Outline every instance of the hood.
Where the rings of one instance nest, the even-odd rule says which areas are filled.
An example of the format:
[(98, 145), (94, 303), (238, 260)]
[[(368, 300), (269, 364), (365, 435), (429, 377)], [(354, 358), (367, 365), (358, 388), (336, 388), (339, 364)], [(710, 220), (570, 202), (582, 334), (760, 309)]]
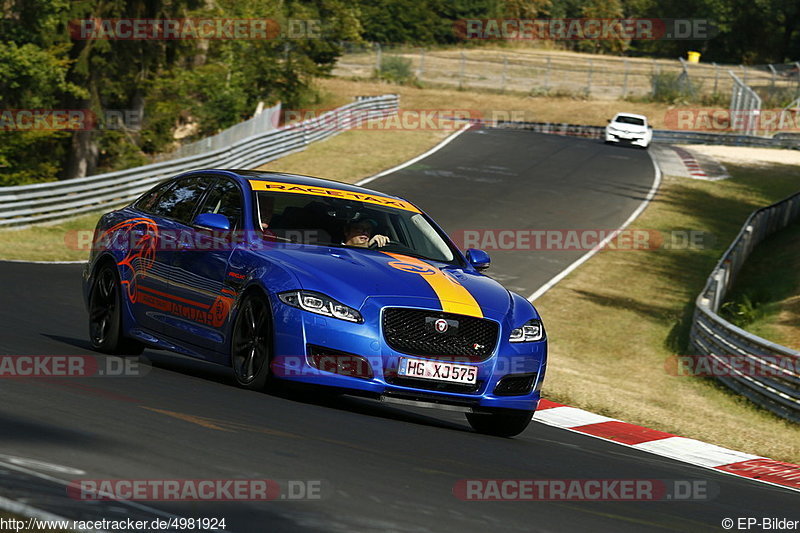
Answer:
[(503, 315), (508, 312), (511, 302), (510, 293), (497, 282), (472, 270), (443, 265), (396, 253), (332, 247), (294, 245), (272, 249), (263, 253), (266, 258), (290, 271), (299, 280), (300, 288), (323, 293), (347, 305), (360, 309), (369, 297), (397, 297), (412, 298), (413, 305), (473, 316)]
[(637, 125), (625, 123), (612, 122), (608, 125), (617, 130), (632, 133), (642, 133), (647, 130), (647, 126), (643, 125)]

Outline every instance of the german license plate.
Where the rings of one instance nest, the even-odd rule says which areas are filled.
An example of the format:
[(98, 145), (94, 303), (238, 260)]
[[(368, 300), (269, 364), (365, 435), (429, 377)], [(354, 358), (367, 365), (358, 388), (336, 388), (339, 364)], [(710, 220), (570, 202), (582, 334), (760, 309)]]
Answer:
[(477, 367), (472, 366), (402, 357), (399, 361), (398, 375), (415, 378), (457, 383), (474, 384), (477, 382)]

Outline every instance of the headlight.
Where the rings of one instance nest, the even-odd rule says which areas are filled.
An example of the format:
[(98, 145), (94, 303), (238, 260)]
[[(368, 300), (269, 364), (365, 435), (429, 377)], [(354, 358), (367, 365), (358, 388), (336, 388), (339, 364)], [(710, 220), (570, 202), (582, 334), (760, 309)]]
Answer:
[(363, 322), (363, 318), (358, 311), (339, 302), (321, 293), (310, 291), (298, 290), (300, 291), (291, 291), (278, 294), (279, 299), (286, 304), (304, 310), (321, 315), (335, 318), (351, 322), (359, 323)]
[(545, 337), (545, 333), (543, 325), (541, 321), (537, 319), (531, 319), (521, 327), (512, 330), (509, 339), (510, 342), (534, 342), (543, 340)]

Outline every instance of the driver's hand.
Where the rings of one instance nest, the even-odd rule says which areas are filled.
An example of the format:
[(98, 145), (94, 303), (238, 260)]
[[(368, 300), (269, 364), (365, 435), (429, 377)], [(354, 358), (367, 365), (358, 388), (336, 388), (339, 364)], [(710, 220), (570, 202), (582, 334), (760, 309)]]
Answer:
[(388, 243), (390, 239), (386, 236), (382, 235), (374, 235), (369, 241), (368, 245), (371, 246), (383, 247)]

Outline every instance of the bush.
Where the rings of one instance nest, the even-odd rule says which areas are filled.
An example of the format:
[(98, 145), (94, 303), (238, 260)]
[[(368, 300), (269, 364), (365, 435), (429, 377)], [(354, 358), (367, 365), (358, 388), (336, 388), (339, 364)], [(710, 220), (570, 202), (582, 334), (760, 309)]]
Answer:
[(700, 94), (701, 84), (692, 81), (691, 77), (687, 76), (682, 73), (659, 72), (651, 75), (651, 84), (652, 88), (651, 97), (651, 101), (677, 104), (695, 101)]
[(411, 60), (395, 55), (384, 55), (381, 60), (381, 68), (380, 72), (376, 72), (376, 77), (383, 80), (399, 84), (412, 84), (416, 82), (416, 78), (413, 72)]
[(743, 328), (761, 318), (764, 314), (762, 304), (748, 294), (742, 294), (740, 298), (726, 302), (720, 307), (720, 315), (727, 320), (738, 327)]

